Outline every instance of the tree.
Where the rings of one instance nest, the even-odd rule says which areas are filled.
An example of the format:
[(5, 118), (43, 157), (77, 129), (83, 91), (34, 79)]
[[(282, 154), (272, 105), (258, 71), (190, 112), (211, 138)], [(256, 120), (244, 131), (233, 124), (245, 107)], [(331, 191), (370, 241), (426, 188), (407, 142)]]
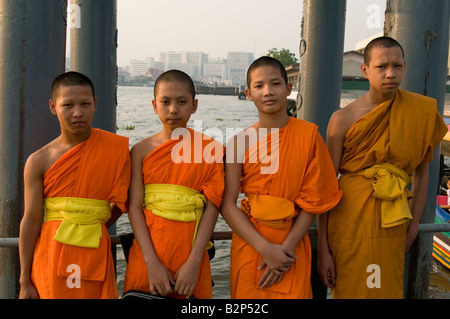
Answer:
[(277, 48), (273, 48), (268, 51), (267, 56), (272, 57), (276, 59), (282, 63), (285, 67), (293, 64), (298, 63), (298, 61), (294, 53), (291, 53), (288, 49), (284, 49), (284, 48), (278, 51), (278, 49)]

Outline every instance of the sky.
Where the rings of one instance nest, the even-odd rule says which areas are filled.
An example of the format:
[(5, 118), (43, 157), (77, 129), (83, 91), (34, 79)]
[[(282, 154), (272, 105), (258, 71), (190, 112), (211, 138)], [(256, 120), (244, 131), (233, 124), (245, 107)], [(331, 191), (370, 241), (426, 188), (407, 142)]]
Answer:
[[(127, 66), (132, 59), (143, 60), (149, 56), (159, 61), (160, 52), (175, 51), (191, 51), (208, 53), (211, 58), (225, 58), (230, 51), (253, 52), (256, 58), (266, 54), (271, 48), (288, 49), (299, 59), (298, 49), (300, 40), (303, 0), (163, 0), (117, 0), (117, 14), (118, 42), (117, 61), (119, 66)], [(383, 29), (386, 0), (347, 0), (345, 30), (344, 51), (353, 50), (356, 42), (381, 32)]]

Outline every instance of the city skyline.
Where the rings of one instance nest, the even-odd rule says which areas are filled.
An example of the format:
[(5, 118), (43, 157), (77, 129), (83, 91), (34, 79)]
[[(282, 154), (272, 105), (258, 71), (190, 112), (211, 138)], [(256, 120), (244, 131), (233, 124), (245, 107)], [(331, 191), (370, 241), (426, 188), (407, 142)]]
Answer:
[[(159, 52), (178, 51), (205, 52), (212, 58), (225, 58), (228, 52), (252, 52), (256, 58), (266, 54), (272, 48), (287, 49), (299, 58), (298, 49), (300, 38), (303, 0), (283, 0), (282, 5), (275, 5), (270, 0), (250, 0), (242, 1), (236, 0), (222, 1), (200, 0), (187, 1), (179, 0), (154, 0), (150, 2), (142, 0), (118, 0), (118, 48), (117, 61), (119, 66), (129, 65), (131, 59), (143, 60), (149, 56), (159, 60)], [(347, 0), (346, 26), (344, 44), (344, 51), (352, 50), (356, 42), (383, 31), (386, 0)]]
[(253, 53), (249, 52), (229, 52), (225, 58), (210, 58), (208, 53), (200, 52), (174, 51), (169, 52), (160, 52), (160, 60), (156, 61), (152, 56), (144, 60), (132, 59), (129, 66), (119, 66), (119, 80), (123, 82), (127, 82), (132, 79), (143, 81), (142, 76), (149, 78), (149, 81), (153, 80), (163, 72), (169, 69), (178, 69), (185, 72), (191, 76), (193, 80), (208, 83), (217, 83), (229, 85), (241, 85), (245, 84), (246, 78), (246, 72), (251, 63), (255, 60)]

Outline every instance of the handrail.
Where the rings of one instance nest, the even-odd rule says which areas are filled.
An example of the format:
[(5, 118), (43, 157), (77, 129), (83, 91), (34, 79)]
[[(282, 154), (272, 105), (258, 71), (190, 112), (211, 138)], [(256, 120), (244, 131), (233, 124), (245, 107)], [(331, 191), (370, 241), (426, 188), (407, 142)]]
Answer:
[[(441, 224), (437, 223), (426, 223), (422, 224), (419, 224), (419, 232), (423, 233), (432, 232), (446, 232), (450, 231), (450, 223)], [(218, 231), (214, 232), (212, 236), (213, 240), (231, 240), (233, 232), (231, 231)], [(0, 238), (0, 247), (18, 247), (19, 242), (19, 238)], [(117, 245), (121, 244), (121, 240), (120, 235), (111, 235), (111, 245)], [(310, 236), (317, 236), (317, 228), (311, 227), (308, 232)], [(125, 233), (121, 235), (126, 235)]]
[[(19, 242), (19, 238), (0, 238), (0, 247), (18, 247)], [(231, 240), (232, 236), (232, 231), (218, 231), (213, 233), (213, 237), (212, 235), (213, 240)], [(112, 235), (110, 236), (111, 240), (111, 244), (116, 245), (121, 244), (121, 240), (120, 235)], [(123, 234), (121, 235), (125, 235), (127, 234)]]

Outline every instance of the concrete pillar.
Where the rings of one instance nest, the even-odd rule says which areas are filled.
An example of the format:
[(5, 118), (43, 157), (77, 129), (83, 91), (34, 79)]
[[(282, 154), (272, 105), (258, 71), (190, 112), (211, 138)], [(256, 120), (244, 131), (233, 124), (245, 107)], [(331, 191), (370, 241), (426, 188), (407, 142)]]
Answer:
[[(319, 126), (319, 132), (326, 141), (326, 132), (329, 120), (333, 112), (340, 108), (340, 94), (342, 82), (342, 71), (345, 25), (346, 0), (304, 0), (300, 47), (300, 73), (298, 102), (299, 112), (296, 116)], [(323, 299), (327, 297), (327, 288), (322, 282), (317, 271), (317, 235), (311, 237), (312, 259), (311, 279), (314, 299)]]
[(346, 0), (304, 0), (300, 48), (300, 69), (299, 98), (300, 108), (298, 117), (317, 124), (321, 135), (325, 139), (328, 122), (333, 112), (340, 108), (340, 94), (342, 83), (342, 70), (344, 43)]
[[(0, 238), (18, 237), (20, 221), (23, 213), (23, 168), (27, 157), (59, 135), (59, 123), (51, 114), (47, 103), (51, 95), (51, 85), (54, 78), (64, 71), (65, 59), (65, 30), (66, 4), (64, 0), (0, 0), (0, 150), (0, 234)], [(19, 262), (17, 248), (0, 248), (0, 299), (15, 298), (18, 294)]]
[[(449, 39), (450, 0), (432, 0), (426, 1), (418, 0), (387, 0), (384, 34), (396, 39), (402, 46), (405, 52), (406, 70), (405, 76), (401, 87), (406, 90), (436, 98), (438, 110), (443, 114), (445, 99), (445, 90), (447, 70)], [(420, 233), (411, 250), (409, 258), (409, 268), (406, 298), (427, 298), (428, 294), (433, 235), (433, 233)], [(427, 202), (420, 223), (434, 223), (434, 220), (440, 161), (439, 157), (440, 151), (436, 149), (434, 155), (434, 159), (430, 166), (430, 178)]]
[(70, 70), (80, 72), (88, 76), (93, 82), (98, 100), (98, 107), (92, 123), (92, 126), (116, 133), (117, 79), (117, 0), (71, 0), (69, 5), (70, 49)]

